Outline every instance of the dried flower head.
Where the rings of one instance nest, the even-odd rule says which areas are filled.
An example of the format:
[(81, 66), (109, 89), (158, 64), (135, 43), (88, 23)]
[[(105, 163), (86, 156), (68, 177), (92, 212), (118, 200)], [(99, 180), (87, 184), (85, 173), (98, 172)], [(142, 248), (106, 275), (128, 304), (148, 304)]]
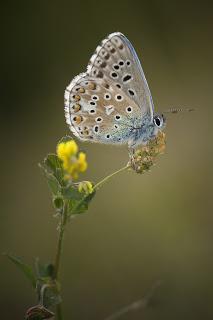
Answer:
[(150, 170), (151, 166), (153, 166), (155, 162), (157, 156), (164, 153), (165, 149), (165, 133), (159, 131), (158, 135), (152, 140), (151, 140), (144, 146), (140, 146), (130, 157), (129, 165), (130, 165), (132, 169), (138, 173), (142, 174), (146, 171)]

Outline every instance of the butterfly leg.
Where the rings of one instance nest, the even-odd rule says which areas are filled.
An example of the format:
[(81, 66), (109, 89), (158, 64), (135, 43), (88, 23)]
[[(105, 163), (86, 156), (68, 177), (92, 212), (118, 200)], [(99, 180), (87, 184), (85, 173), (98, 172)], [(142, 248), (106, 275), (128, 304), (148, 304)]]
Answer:
[(130, 157), (134, 156), (135, 152), (135, 150), (132, 146), (128, 146), (129, 157), (132, 158)]
[(129, 155), (130, 163), (133, 169), (135, 170), (136, 166), (135, 159), (135, 149), (134, 145), (131, 144), (131, 146), (129, 143), (128, 147)]

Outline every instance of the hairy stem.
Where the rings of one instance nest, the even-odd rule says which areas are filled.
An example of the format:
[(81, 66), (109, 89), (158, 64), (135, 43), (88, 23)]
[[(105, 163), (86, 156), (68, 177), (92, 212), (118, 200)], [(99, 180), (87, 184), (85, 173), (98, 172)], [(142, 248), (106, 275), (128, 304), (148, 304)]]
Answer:
[(62, 308), (61, 303), (57, 305), (56, 306), (56, 312), (57, 320), (63, 320)]
[[(65, 228), (67, 221), (68, 202), (64, 199), (63, 211), (62, 211), (60, 223), (59, 228), (59, 235), (57, 245), (56, 255), (55, 259), (54, 268), (54, 280), (58, 282), (59, 280), (59, 271), (61, 259), (63, 242), (64, 236)], [(98, 190), (102, 185), (114, 176), (126, 170), (131, 166), (127, 165), (116, 171), (104, 178), (100, 181), (94, 186), (94, 190)], [(61, 303), (56, 306), (56, 316), (57, 320), (63, 320), (62, 308)]]
[[(63, 211), (62, 211), (60, 223), (59, 228), (59, 235), (57, 245), (56, 255), (55, 259), (54, 268), (54, 277), (55, 281), (58, 281), (59, 277), (59, 271), (61, 259), (63, 242), (65, 229), (66, 224), (67, 220), (67, 212), (68, 202), (65, 200), (64, 199)], [(57, 320), (61, 320), (63, 319), (61, 303), (56, 306), (56, 312)]]

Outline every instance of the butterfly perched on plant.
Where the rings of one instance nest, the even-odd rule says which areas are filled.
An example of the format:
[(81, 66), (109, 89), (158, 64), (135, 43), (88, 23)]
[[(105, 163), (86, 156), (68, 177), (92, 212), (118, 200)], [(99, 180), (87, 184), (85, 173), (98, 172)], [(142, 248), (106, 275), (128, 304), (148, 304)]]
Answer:
[(109, 35), (97, 48), (90, 60), (86, 72), (80, 74), (74, 78), (65, 90), (65, 117), (70, 129), (80, 140), (114, 144), (128, 144), (131, 149), (140, 144), (145, 144), (156, 136), (165, 126), (165, 120), (163, 115), (155, 114), (151, 94), (146, 79), (139, 60), (135, 51), (129, 40), (121, 33), (117, 32)]

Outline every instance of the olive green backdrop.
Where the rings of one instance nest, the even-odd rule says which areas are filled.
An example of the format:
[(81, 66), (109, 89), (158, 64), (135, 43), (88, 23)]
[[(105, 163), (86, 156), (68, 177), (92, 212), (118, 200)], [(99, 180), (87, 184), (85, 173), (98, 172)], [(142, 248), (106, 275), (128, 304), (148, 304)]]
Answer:
[[(172, 106), (197, 108), (195, 112), (167, 116), (167, 142), (166, 153), (160, 157), (152, 171), (141, 176), (133, 173), (124, 173), (112, 180), (99, 191), (87, 214), (80, 216), (68, 226), (63, 255), (62, 273), (65, 319), (86, 320), (101, 320), (123, 307), (144, 296), (157, 281), (161, 280), (161, 286), (157, 289), (149, 306), (125, 316), (121, 319), (171, 320), (182, 319), (204, 320), (213, 319), (213, 245), (212, 190), (212, 68), (213, 46), (212, 42), (213, 18), (211, 1), (117, 1), (44, 1), (12, 1), (2, 7), (1, 50), (3, 54), (1, 72), (3, 80), (1, 87), (2, 97), (1, 182), (2, 188), (0, 235), (0, 250), (12, 252), (23, 257), (28, 263), (33, 263), (33, 257), (39, 256), (44, 261), (50, 261), (54, 256), (57, 232), (49, 190), (37, 164), (49, 152), (54, 152), (57, 140), (69, 132), (64, 121), (63, 106), (64, 89), (74, 76), (84, 70), (91, 55), (100, 41), (108, 34), (115, 31), (121, 31), (131, 40), (141, 60), (152, 94), (156, 109), (162, 111)], [(36, 303), (34, 293), (22, 274), (4, 257), (0, 257), (0, 309), (1, 319), (22, 319), (26, 309)], [(82, 143), (81, 147), (86, 151), (90, 167), (82, 178), (96, 181), (124, 165), (128, 159), (127, 148)]]

